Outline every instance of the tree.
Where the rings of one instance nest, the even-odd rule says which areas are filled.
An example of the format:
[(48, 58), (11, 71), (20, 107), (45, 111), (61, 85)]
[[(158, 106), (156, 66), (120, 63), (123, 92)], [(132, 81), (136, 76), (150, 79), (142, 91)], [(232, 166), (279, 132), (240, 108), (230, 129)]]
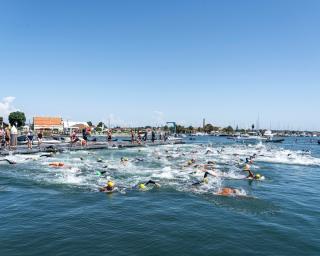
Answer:
[(23, 112), (17, 111), (15, 112), (13, 112), (9, 114), (9, 122), (11, 126), (16, 125), (18, 126), (16, 127), (20, 127), (25, 125), (26, 119), (25, 114)]
[(93, 125), (94, 124), (90, 121), (88, 121), (87, 123), (91, 128)]
[(203, 132), (203, 128), (202, 127), (198, 127), (197, 130), (199, 132)]
[(177, 125), (176, 128), (176, 132), (177, 134), (184, 133), (185, 132), (185, 128), (183, 126), (179, 125)]
[(104, 127), (105, 127), (105, 124), (103, 122), (99, 122), (97, 126), (97, 127), (101, 127), (99, 128)]
[(187, 132), (191, 134), (191, 132), (192, 134), (194, 130), (193, 126), (190, 126), (187, 128)]
[(214, 127), (210, 124), (206, 124), (204, 128), (204, 131), (207, 133), (211, 133), (214, 129)]
[(224, 127), (223, 131), (229, 134), (233, 133), (234, 131), (232, 127), (231, 126), (229, 126), (225, 128)]

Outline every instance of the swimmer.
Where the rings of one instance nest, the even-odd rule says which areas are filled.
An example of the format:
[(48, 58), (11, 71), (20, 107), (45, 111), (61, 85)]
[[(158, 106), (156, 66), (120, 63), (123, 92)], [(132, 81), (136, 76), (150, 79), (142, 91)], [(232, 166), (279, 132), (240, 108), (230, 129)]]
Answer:
[(205, 154), (207, 155), (208, 154), (213, 153), (213, 151), (209, 148), (207, 149)]
[(245, 178), (249, 179), (256, 180), (264, 179), (264, 176), (259, 175), (261, 174), (255, 174), (257, 175), (253, 174), (254, 173), (250, 170), (250, 166), (247, 164), (246, 164), (243, 170), (249, 173), (249, 175)]
[(50, 165), (48, 166), (53, 167), (64, 167), (64, 163), (60, 162), (53, 162), (48, 164)]
[(225, 188), (220, 189), (219, 192), (216, 193), (216, 195), (225, 196), (239, 196), (240, 194), (240, 190), (236, 189), (230, 188), (225, 187)]
[(250, 165), (249, 164), (245, 164), (244, 169), (243, 167), (243, 171), (245, 171), (249, 173), (250, 174), (246, 177), (249, 178), (254, 179), (255, 177), (255, 176), (250, 169)]
[(139, 184), (140, 185), (134, 186), (136, 187), (140, 190), (145, 190), (147, 186), (152, 185), (156, 188), (160, 188), (161, 186), (160, 184), (155, 182), (156, 181), (150, 180), (148, 182)]
[(191, 166), (192, 165), (196, 162), (195, 159), (192, 159), (188, 161), (186, 166), (185, 167)]
[(51, 153), (47, 154), (43, 154), (39, 156), (41, 157), (53, 157), (53, 154)]
[(16, 162), (8, 159), (1, 159), (0, 161), (5, 161), (9, 163), (11, 165), (18, 164)]
[(115, 186), (114, 182), (112, 181), (108, 181), (106, 185), (98, 190), (101, 192), (108, 192), (110, 193), (116, 191), (117, 189)]
[(96, 172), (97, 176), (101, 176), (107, 174), (107, 171), (98, 171)]
[(247, 157), (245, 163), (248, 164), (253, 164), (253, 159), (252, 161), (251, 156), (249, 161), (249, 157), (248, 159)]
[(208, 175), (216, 176), (214, 175), (213, 175), (206, 171), (205, 173), (202, 181), (199, 181), (192, 184), (192, 186), (195, 186), (204, 184), (208, 184), (209, 182)]
[(128, 164), (129, 160), (129, 159), (125, 157), (121, 157), (121, 161), (120, 159), (121, 164), (126, 165)]

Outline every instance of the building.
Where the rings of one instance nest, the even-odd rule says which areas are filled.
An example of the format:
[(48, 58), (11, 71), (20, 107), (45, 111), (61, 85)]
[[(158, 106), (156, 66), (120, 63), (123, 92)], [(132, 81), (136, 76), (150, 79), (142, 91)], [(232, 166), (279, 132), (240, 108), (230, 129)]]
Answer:
[(34, 117), (33, 120), (34, 131), (44, 131), (59, 132), (63, 132), (63, 123), (62, 118), (58, 117)]
[(76, 131), (82, 131), (82, 129), (90, 127), (89, 126), (87, 122), (65, 121), (63, 124), (64, 132), (66, 133), (70, 133), (75, 130)]

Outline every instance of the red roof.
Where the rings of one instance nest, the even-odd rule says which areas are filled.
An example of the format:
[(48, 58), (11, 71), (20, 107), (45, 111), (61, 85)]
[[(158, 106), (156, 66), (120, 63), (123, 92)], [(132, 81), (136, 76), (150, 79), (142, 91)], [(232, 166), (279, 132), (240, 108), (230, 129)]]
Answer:
[(63, 125), (62, 118), (56, 117), (34, 117), (33, 120), (34, 126), (48, 127), (57, 126), (61, 126)]

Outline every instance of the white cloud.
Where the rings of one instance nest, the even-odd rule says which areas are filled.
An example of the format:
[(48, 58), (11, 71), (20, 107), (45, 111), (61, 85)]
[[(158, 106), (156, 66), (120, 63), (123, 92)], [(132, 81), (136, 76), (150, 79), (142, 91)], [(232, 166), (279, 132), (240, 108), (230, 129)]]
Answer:
[(10, 96), (3, 98), (0, 102), (0, 116), (3, 116), (5, 118), (12, 112), (17, 110), (12, 104), (15, 99), (15, 97)]

